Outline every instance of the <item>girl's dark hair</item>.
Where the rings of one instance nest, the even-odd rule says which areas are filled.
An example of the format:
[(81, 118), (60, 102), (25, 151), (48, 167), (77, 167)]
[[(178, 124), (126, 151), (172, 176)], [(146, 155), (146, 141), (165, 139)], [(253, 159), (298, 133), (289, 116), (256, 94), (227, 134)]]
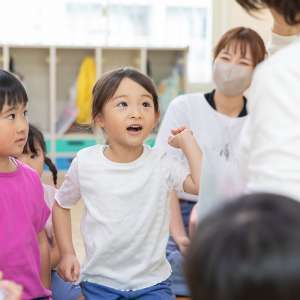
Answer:
[(28, 138), (25, 146), (24, 147), (23, 153), (26, 154), (30, 151), (32, 153), (36, 155), (38, 154), (35, 146), (35, 142), (39, 144), (43, 152), (44, 160), (45, 163), (48, 167), (52, 174), (54, 184), (56, 187), (57, 181), (57, 169), (54, 164), (49, 157), (46, 156), (46, 144), (42, 132), (37, 128), (31, 124), (29, 124), (29, 129)]
[(121, 82), (124, 78), (128, 78), (132, 80), (140, 85), (144, 88), (151, 94), (153, 98), (155, 111), (158, 112), (159, 110), (158, 97), (155, 85), (152, 80), (146, 75), (133, 68), (126, 67), (124, 68), (120, 68), (104, 74), (97, 82), (94, 87), (93, 90), (92, 118), (94, 121), (98, 114), (102, 112), (103, 107), (106, 102), (113, 97)]
[(242, 56), (245, 56), (247, 47), (249, 45), (253, 60), (254, 67), (265, 59), (267, 55), (267, 50), (265, 44), (263, 40), (257, 32), (249, 28), (243, 27), (236, 27), (226, 32), (221, 38), (217, 44), (214, 50), (214, 61), (222, 50), (234, 43), (236, 47), (241, 47), (241, 52)]
[(257, 11), (266, 7), (274, 9), (276, 12), (283, 16), (287, 24), (292, 25), (300, 24), (300, 1), (298, 0), (236, 0), (245, 10), (249, 12), (253, 11)]
[(0, 69), (0, 113), (2, 110), (4, 105), (6, 104), (10, 106), (15, 106), (19, 104), (21, 104), (25, 106), (27, 104), (28, 100), (27, 94), (24, 87), (20, 81), (13, 74), (6, 71)]
[(268, 299), (277, 300), (295, 300), (300, 294), (300, 236), (299, 232), (300, 224), (300, 203), (285, 196), (263, 193), (242, 196), (221, 208), (199, 222), (197, 230), (193, 237), (190, 248), (187, 254), (185, 266), (187, 281), (190, 288), (193, 300), (264, 300)]

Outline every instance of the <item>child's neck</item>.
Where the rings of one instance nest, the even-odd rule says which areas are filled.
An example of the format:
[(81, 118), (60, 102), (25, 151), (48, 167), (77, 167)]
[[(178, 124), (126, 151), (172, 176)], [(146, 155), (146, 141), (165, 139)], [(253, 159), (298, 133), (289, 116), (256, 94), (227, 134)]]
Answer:
[(128, 163), (134, 161), (139, 157), (142, 155), (143, 151), (143, 145), (142, 145), (135, 147), (127, 147), (129, 148), (122, 147), (118, 145), (109, 145), (105, 150), (104, 155), (110, 160), (114, 162), (121, 163)]
[(16, 166), (9, 157), (5, 156), (0, 156), (0, 172), (6, 173), (13, 172), (16, 170)]

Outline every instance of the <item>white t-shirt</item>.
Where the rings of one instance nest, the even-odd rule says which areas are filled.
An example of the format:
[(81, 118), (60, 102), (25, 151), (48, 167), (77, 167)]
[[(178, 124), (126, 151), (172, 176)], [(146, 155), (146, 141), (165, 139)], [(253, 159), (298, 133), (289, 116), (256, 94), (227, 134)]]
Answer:
[(244, 166), (244, 173), (248, 191), (263, 191), (284, 194), (300, 200), (300, 111), (299, 107), (300, 101), (300, 40), (278, 52), (258, 67), (254, 75), (252, 84), (249, 91), (249, 118), (246, 123), (243, 132), (241, 144), (241, 161)]
[[(199, 201), (198, 206), (199, 215), (205, 214), (218, 204), (221, 198), (228, 198), (236, 195), (240, 193), (244, 185), (240, 180), (240, 171), (236, 154), (239, 144), (240, 133), (246, 119), (246, 117), (232, 118), (218, 112), (208, 103), (203, 94), (200, 93), (181, 95), (173, 100), (170, 104), (161, 125), (156, 142), (156, 147), (166, 149), (168, 154), (172, 156), (183, 158), (183, 152), (168, 146), (167, 141), (172, 128), (185, 126), (191, 129), (203, 153)], [(199, 197), (184, 193), (178, 193), (178, 197), (196, 202)]]
[(86, 259), (82, 269), (81, 280), (92, 282), (120, 290), (136, 290), (152, 286), (165, 280), (170, 276), (171, 271), (170, 266), (166, 259), (166, 246), (169, 234), (169, 207), (168, 194), (173, 189), (182, 190), (184, 181), (189, 173), (184, 164), (174, 160), (161, 151), (154, 150), (145, 145), (143, 154), (135, 161), (128, 163), (115, 163), (106, 158), (103, 153), (105, 146), (96, 145), (82, 150), (77, 154), (66, 175), (64, 183), (56, 195), (56, 199), (59, 205), (65, 208), (70, 208), (82, 197), (86, 209), (81, 224), (81, 229), (86, 250)]
[(272, 32), (271, 35), (270, 43), (268, 47), (269, 54), (272, 55), (276, 53), (278, 51), (296, 41), (299, 37), (299, 35), (283, 36)]

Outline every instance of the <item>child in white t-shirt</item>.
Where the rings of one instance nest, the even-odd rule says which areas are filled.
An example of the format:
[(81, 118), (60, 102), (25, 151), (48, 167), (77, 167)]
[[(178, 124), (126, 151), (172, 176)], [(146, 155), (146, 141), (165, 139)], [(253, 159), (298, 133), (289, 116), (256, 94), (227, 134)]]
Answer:
[(84, 297), (88, 300), (93, 299), (174, 299), (167, 280), (172, 272), (165, 253), (169, 232), (169, 193), (173, 188), (179, 191), (186, 191), (193, 194), (198, 194), (200, 172), (201, 152), (190, 130), (183, 127), (172, 130), (169, 142), (173, 147), (180, 148), (187, 158), (190, 170), (186, 168), (184, 163), (168, 156), (161, 150), (152, 149), (143, 144), (147, 137), (157, 124), (159, 117), (158, 99), (155, 87), (151, 79), (138, 71), (128, 68), (121, 68), (106, 74), (96, 83), (93, 93), (92, 117), (95, 125), (102, 128), (108, 142), (106, 146), (98, 145), (81, 150), (73, 161), (62, 186), (56, 195), (53, 213), (55, 233), (61, 253), (61, 259), (58, 270), (64, 280), (75, 281), (79, 279), (80, 267), (74, 251), (71, 234), (70, 208), (82, 197), (85, 208), (81, 226), (86, 252), (86, 259), (81, 271), (81, 285)]

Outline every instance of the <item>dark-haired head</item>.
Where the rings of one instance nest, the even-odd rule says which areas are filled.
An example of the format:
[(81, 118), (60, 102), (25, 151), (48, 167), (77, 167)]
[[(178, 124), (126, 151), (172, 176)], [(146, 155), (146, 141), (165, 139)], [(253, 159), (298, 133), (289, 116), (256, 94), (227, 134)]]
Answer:
[(280, 15), (284, 18), (287, 24), (292, 25), (300, 24), (300, 1), (298, 0), (236, 0), (247, 12), (257, 11), (264, 8), (270, 8), (274, 10)]
[(300, 203), (287, 197), (278, 195), (261, 193), (243, 196), (233, 202), (214, 212), (200, 222), (187, 256), (185, 266), (187, 279), (191, 292), (193, 300), (263, 300), (267, 299), (278, 300), (296, 300), (300, 292), (300, 237), (299, 233), (300, 223)]
[(117, 90), (122, 80), (126, 78), (130, 79), (140, 85), (151, 94), (153, 99), (155, 111), (159, 113), (158, 95), (155, 86), (153, 82), (148, 76), (133, 68), (126, 67), (114, 70), (103, 75), (97, 82), (94, 87), (93, 92), (92, 118), (94, 120), (102, 111), (103, 107), (107, 101), (111, 99)]
[(58, 184), (57, 183), (57, 170), (55, 166), (47, 155), (46, 144), (42, 132), (36, 127), (31, 124), (29, 126), (29, 130), (27, 142), (24, 147), (23, 154), (18, 158), (23, 161), (29, 165), (33, 168), (41, 175), (42, 173), (44, 164), (47, 165), (52, 174), (54, 185)]
[(20, 81), (12, 74), (6, 71), (2, 70), (0, 70), (0, 112), (1, 112), (5, 104), (9, 106), (15, 107), (19, 105), (26, 106), (28, 99), (27, 94), (24, 87)]

